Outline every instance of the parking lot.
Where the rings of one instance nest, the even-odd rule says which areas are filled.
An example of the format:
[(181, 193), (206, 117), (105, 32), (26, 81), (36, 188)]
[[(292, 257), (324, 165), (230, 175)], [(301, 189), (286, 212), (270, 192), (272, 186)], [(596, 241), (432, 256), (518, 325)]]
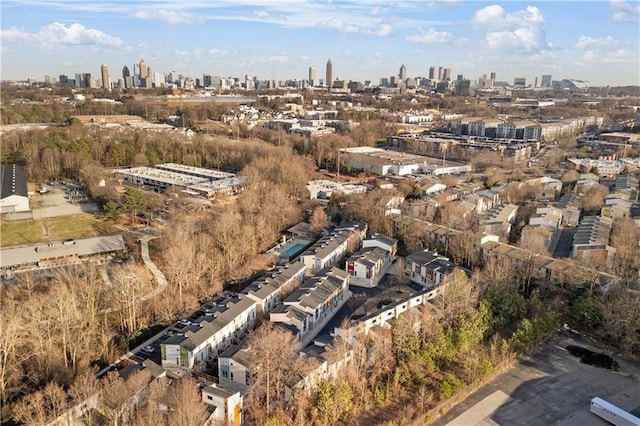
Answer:
[(44, 184), (48, 191), (44, 193), (37, 192), (31, 200), (31, 206), (33, 210), (33, 218), (37, 220), (52, 217), (70, 215), (81, 213), (94, 213), (99, 211), (97, 204), (93, 202), (88, 202), (88, 196), (79, 187), (72, 184), (63, 184), (59, 182), (53, 183), (51, 184)]
[(568, 332), (562, 334), (541, 345), (528, 356), (523, 358), (518, 364), (472, 394), (433, 425), (441, 426), (510, 425), (545, 426), (550, 425), (576, 426), (609, 424), (589, 412), (590, 399), (600, 397), (615, 405), (636, 415), (640, 407), (640, 366), (616, 358), (621, 367), (618, 373), (582, 363), (565, 349), (567, 345), (576, 345), (600, 352), (598, 348), (591, 347), (584, 339)]

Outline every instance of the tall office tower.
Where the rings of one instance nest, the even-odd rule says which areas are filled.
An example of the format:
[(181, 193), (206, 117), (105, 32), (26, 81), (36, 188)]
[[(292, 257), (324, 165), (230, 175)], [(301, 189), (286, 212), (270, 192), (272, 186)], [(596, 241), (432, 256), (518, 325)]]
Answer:
[(490, 75), (490, 86), (493, 87), (494, 87), (496, 79), (496, 74), (495, 72), (491, 72)]
[(443, 80), (448, 81), (452, 80), (451, 79), (451, 69), (449, 68), (445, 68), (444, 71), (443, 76)]
[(481, 80), (481, 85), (484, 87), (488, 86), (487, 85), (487, 75), (485, 74), (483, 74)]
[(68, 84), (69, 82), (68, 76), (63, 74), (59, 76), (59, 83), (62, 84)]
[(75, 73), (75, 77), (74, 84), (75, 82), (75, 87), (84, 87), (84, 80), (81, 73)]
[(441, 81), (443, 76), (443, 67), (439, 67), (438, 70), (438, 81)]
[(92, 81), (92, 77), (90, 73), (84, 73), (82, 77), (83, 79), (83, 86), (81, 87), (92, 88), (93, 86)]
[(332, 62), (330, 58), (327, 62), (326, 67), (326, 78), (325, 83), (328, 89), (332, 89), (333, 79), (333, 75)]
[(106, 64), (101, 64), (101, 68), (102, 88), (106, 89), (110, 89), (111, 86), (109, 77), (108, 68)]
[(126, 78), (131, 76), (129, 69), (127, 65), (125, 65), (122, 70), (122, 76), (125, 81), (126, 81)]
[(206, 87), (211, 87), (212, 85), (212, 76), (208, 74), (204, 74), (206, 75), (203, 75), (203, 86)]
[(141, 59), (141, 61), (139, 63), (139, 74), (141, 78), (141, 79), (147, 77), (147, 67), (143, 59)]
[(538, 78), (536, 75), (534, 82), (534, 87), (538, 87)]
[(541, 83), (541, 87), (549, 88), (552, 84), (552, 75), (542, 75)]
[(434, 80), (435, 78), (435, 67), (433, 66), (432, 65), (429, 69), (429, 77), (427, 77), (431, 80)]
[(463, 76), (464, 75), (460, 74), (458, 75), (457, 76), (457, 81), (461, 81), (463, 80)]
[(310, 86), (314, 86), (318, 85), (318, 72), (317, 68), (313, 67), (309, 67), (309, 71), (308, 82)]
[(514, 80), (514, 86), (525, 87), (526, 85), (526, 78), (524, 77), (515, 77)]
[(407, 77), (407, 70), (405, 65), (403, 64), (402, 64), (399, 70), (399, 74), (398, 75), (401, 82), (405, 81)]

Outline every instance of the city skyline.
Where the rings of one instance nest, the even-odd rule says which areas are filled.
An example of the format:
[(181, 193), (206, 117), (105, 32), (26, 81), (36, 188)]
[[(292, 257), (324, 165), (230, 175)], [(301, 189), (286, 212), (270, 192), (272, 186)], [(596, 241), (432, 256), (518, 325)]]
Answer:
[(389, 6), (387, 2), (354, 0), (324, 3), (301, 0), (271, 1), (248, 0), (209, 2), (194, 0), (184, 4), (166, 1), (128, 2), (126, 9), (121, 2), (79, 1), (56, 2), (4, 0), (2, 4), (2, 80), (16, 80), (85, 72), (100, 75), (101, 63), (113, 70), (144, 60), (153, 65), (154, 72), (171, 72), (197, 77), (205, 74), (240, 77), (247, 74), (265, 79), (306, 79), (310, 68), (323, 69), (328, 57), (333, 61), (332, 79), (376, 81), (398, 73), (398, 66), (405, 64), (408, 77), (428, 76), (430, 67), (444, 67), (473, 80), (495, 71), (499, 81), (512, 81), (516, 77), (526, 77), (528, 83), (544, 75), (553, 75), (554, 79), (570, 78), (590, 81), (592, 85), (639, 85), (640, 81), (638, 3), (621, 0), (586, 2), (464, 2), (453, 0), (403, 3)]

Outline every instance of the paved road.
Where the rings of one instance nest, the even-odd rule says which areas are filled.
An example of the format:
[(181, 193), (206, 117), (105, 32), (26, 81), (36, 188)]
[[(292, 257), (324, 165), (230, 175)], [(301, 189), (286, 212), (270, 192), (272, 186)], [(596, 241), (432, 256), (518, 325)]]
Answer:
[(553, 258), (567, 258), (571, 256), (571, 254), (573, 243), (573, 238), (577, 231), (577, 227), (573, 227), (571, 228), (565, 228), (560, 231), (561, 233), (556, 245), (553, 251)]
[(532, 353), (523, 359), (514, 367), (474, 393), (434, 424), (438, 426), (461, 425), (469, 426), (490, 425), (516, 425), (539, 426), (555, 425), (570, 426), (603, 425), (608, 424), (589, 412), (589, 403), (593, 397), (598, 396), (628, 411), (636, 410), (640, 405), (640, 367), (636, 364), (629, 364), (620, 359), (620, 372), (618, 373), (584, 364), (564, 349), (568, 344), (576, 344), (596, 351), (577, 336), (564, 334), (540, 346)]

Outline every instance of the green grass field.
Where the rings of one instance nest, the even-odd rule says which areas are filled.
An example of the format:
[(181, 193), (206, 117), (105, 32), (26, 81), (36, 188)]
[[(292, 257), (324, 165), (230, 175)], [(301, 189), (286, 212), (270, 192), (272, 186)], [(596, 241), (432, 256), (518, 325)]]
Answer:
[[(34, 244), (47, 241), (57, 241), (72, 238), (82, 238), (95, 236), (112, 234), (114, 231), (112, 224), (100, 218), (96, 218), (92, 215), (83, 213), (74, 215), (54, 217), (43, 220), (31, 220), (8, 222), (2, 222), (0, 232), (0, 246), (4, 247)], [(45, 235), (45, 228), (48, 235)]]

